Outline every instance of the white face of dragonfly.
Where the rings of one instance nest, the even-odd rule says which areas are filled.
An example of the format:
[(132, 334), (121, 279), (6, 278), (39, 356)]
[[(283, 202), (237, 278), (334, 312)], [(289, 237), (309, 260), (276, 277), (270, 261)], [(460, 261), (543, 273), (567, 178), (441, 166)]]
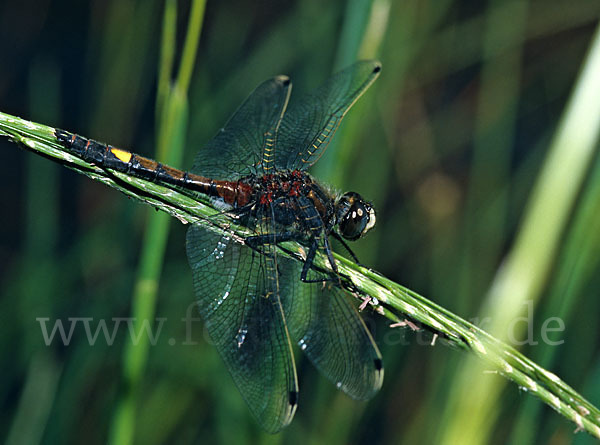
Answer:
[(376, 217), (375, 210), (371, 205), (369, 208), (369, 218), (367, 224), (364, 229), (361, 235), (362, 236), (368, 232), (371, 228), (373, 228), (376, 222)]

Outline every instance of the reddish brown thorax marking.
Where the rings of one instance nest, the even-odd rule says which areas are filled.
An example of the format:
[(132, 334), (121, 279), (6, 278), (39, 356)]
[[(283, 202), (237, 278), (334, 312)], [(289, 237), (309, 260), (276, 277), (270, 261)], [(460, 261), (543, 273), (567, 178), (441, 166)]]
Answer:
[(249, 203), (253, 190), (251, 186), (241, 181), (214, 181), (214, 183), (217, 188), (219, 196), (227, 203), (231, 205), (241, 207)]
[(272, 202), (273, 196), (272, 197), (273, 193), (270, 191), (267, 192), (262, 194), (261, 195), (259, 201), (261, 205), (266, 205)]
[(301, 187), (301, 183), (298, 181), (294, 181), (288, 193), (289, 196), (298, 196)]
[[(247, 182), (244, 179), (236, 181), (214, 180), (202, 179), (211, 183), (203, 185), (208, 189), (213, 188), (219, 197), (229, 204), (234, 206), (241, 207), (249, 204), (252, 200), (256, 200), (259, 205), (266, 206), (272, 204), (275, 199), (286, 196), (293, 197), (301, 195), (303, 187), (313, 182), (301, 170), (294, 170), (290, 172), (270, 174), (268, 174)], [(313, 192), (309, 197), (315, 204), (319, 211), (325, 211), (322, 204), (316, 195)], [(255, 188), (256, 180), (260, 186), (260, 192), (257, 196)], [(191, 174), (189, 179), (195, 179)]]

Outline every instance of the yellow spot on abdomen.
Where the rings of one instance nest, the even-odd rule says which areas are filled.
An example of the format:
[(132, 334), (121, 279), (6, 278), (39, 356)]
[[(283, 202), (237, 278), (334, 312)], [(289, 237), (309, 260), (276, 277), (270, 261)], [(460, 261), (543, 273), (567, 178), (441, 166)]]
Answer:
[(111, 150), (112, 154), (120, 160), (125, 163), (129, 163), (130, 159), (131, 161), (132, 154), (129, 152), (115, 148), (111, 148)]

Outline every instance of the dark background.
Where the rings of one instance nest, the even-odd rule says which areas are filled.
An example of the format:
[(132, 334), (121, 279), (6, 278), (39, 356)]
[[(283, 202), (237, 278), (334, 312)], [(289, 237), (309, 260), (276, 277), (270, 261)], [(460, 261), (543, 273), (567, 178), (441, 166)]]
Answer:
[[(378, 226), (369, 236), (354, 245), (361, 262), (474, 322), (496, 271), (514, 243), (524, 211), (600, 17), (600, 2), (579, 0), (514, 2), (418, 1), (386, 2), (336, 1), (223, 1), (208, 2), (196, 65), (189, 94), (190, 114), (185, 165), (189, 166), (194, 155), (260, 81), (279, 73), (291, 75), (295, 95), (315, 87), (333, 72), (360, 57), (378, 58), (383, 64), (382, 75), (351, 112), (314, 174), (341, 190), (356, 190), (376, 204)], [(46, 347), (39, 318), (47, 317), (49, 330), (59, 318), (68, 332), (70, 317), (91, 318), (92, 333), (103, 318), (112, 332), (115, 317), (128, 317), (144, 223), (150, 210), (109, 189), (0, 139), (0, 367), (0, 437), (32, 443), (105, 443), (121, 386), (122, 346), (131, 339), (125, 325), (119, 326), (112, 346), (101, 336), (90, 346), (81, 320), (68, 345), (56, 340)], [(191, 334), (198, 344), (186, 345), (186, 326), (181, 320), (194, 301), (191, 275), (184, 252), (185, 226), (173, 223), (160, 288), (156, 316), (165, 319), (158, 341), (150, 350), (135, 422), (136, 443), (440, 443), (454, 414), (447, 405), (458, 365), (466, 355), (404, 330), (389, 330), (386, 320), (367, 315), (385, 359), (386, 377), (382, 391), (370, 402), (354, 402), (335, 389), (299, 355), (300, 405), (292, 425), (276, 437), (262, 434), (197, 320)], [(154, 107), (163, 2), (124, 0), (71, 1), (7, 0), (0, 3), (0, 111), (59, 127), (154, 157)], [(598, 338), (599, 241), (592, 228), (568, 225), (532, 320), (536, 345), (524, 350), (596, 404), (600, 403), (600, 368)], [(575, 426), (510, 383), (501, 393), (487, 443), (592, 443), (586, 433), (573, 434)], [(561, 346), (549, 346), (540, 340), (541, 314), (563, 318), (566, 330), (556, 336)], [(569, 258), (570, 238), (577, 229), (593, 252), (579, 263)], [(558, 290), (560, 276), (572, 277), (559, 298), (575, 302), (567, 309), (549, 305), (548, 295)], [(183, 42), (189, 3), (179, 4), (179, 42)], [(585, 183), (581, 194), (598, 192)], [(361, 32), (370, 19), (372, 34)], [(595, 159), (588, 175), (599, 169)]]

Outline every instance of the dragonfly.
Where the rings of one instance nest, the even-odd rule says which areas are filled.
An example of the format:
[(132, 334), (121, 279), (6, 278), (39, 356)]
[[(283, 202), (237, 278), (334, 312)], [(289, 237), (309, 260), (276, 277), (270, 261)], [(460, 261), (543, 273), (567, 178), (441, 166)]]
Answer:
[[(354, 399), (365, 400), (375, 395), (382, 385), (384, 372), (382, 357), (373, 338), (340, 280), (332, 253), (330, 237), (338, 240), (356, 258), (345, 241), (361, 238), (375, 225), (376, 217), (373, 205), (354, 192), (338, 194), (321, 184), (306, 171), (320, 158), (347, 112), (379, 75), (382, 66), (376, 61), (361, 61), (335, 74), (315, 91), (288, 105), (292, 86), (288, 77), (280, 75), (265, 81), (256, 88), (212, 140), (197, 153), (191, 170), (183, 171), (127, 151), (62, 130), (56, 130), (55, 137), (69, 151), (98, 166), (202, 195), (251, 233), (242, 244), (229, 235), (218, 234), (200, 224), (192, 224), (187, 233), (186, 247), (200, 313), (210, 336), (245, 401), (261, 426), (269, 432), (277, 432), (290, 423), (297, 408), (299, 389), (292, 344), (296, 343), (318, 370), (341, 390)], [(277, 247), (283, 241), (296, 241), (306, 249), (304, 262), (281, 255)], [(313, 262), (318, 252), (324, 253), (333, 272), (317, 272)]]

